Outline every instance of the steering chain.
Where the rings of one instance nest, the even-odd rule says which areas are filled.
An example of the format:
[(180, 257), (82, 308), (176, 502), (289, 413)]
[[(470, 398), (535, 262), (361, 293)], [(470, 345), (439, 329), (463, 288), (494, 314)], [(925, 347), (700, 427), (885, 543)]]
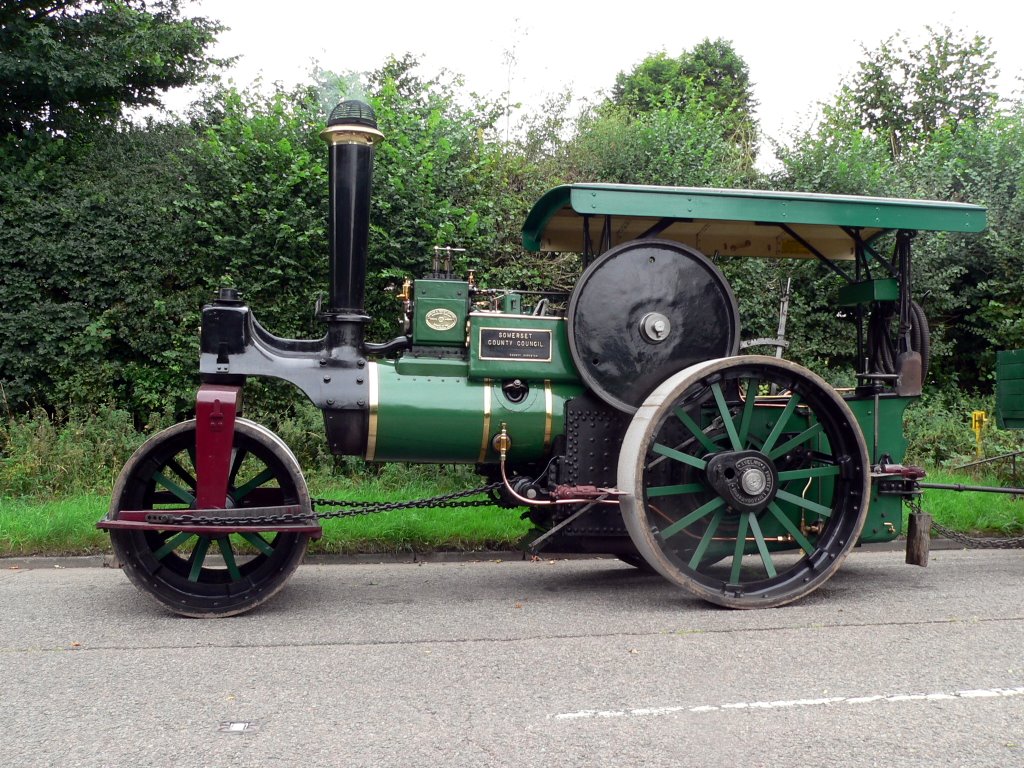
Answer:
[[(291, 524), (308, 523), (313, 519), (332, 519), (361, 516), (403, 509), (426, 508), (457, 508), (491, 506), (497, 502), (493, 492), (503, 486), (500, 481), (480, 487), (427, 498), (403, 502), (381, 502), (316, 498), (310, 498), (312, 507), (343, 507), (306, 516), (292, 513), (246, 517), (190, 516), (186, 515), (170, 516), (160, 522), (177, 525), (225, 525), (229, 526)], [(484, 493), (488, 494), (489, 498), (468, 500), (464, 498)]]

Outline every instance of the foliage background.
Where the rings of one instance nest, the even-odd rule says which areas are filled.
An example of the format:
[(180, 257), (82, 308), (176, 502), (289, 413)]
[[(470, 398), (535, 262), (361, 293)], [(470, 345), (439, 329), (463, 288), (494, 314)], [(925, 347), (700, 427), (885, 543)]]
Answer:
[[(578, 95), (563, 93), (507, 133), (508, 104), (468, 95), (457, 76), (425, 74), (410, 55), (390, 58), (366, 74), (311, 71), (309, 85), (293, 90), (240, 90), (212, 82), (186, 119), (127, 121), (125, 108), (158, 101), (161, 89), (206, 78), (218, 65), (204, 53), (220, 28), (211, 20), (182, 18), (177, 2), (32, 0), (4, 10), (0, 49), (0, 345), (0, 384), (5, 422), (0, 434), (0, 457), (9, 471), (16, 456), (36, 455), (27, 434), (49, 422), (53, 439), (90, 444), (79, 427), (93, 419), (123, 448), (124, 425), (133, 432), (184, 417), (193, 405), (200, 307), (222, 283), (240, 287), (264, 325), (279, 335), (316, 336), (322, 332), (314, 312), (326, 282), (326, 150), (316, 135), (330, 106), (342, 96), (367, 98), (387, 139), (376, 160), (367, 297), (376, 341), (395, 336), (396, 306), (388, 287), (427, 271), (434, 245), (466, 247), (465, 263), (490, 287), (570, 288), (579, 269), (575, 257), (523, 254), (518, 230), (533, 200), (553, 185), (580, 180), (814, 191), (967, 201), (988, 207), (990, 228), (981, 236), (921, 235), (914, 246), (916, 291), (933, 327), (932, 411), (910, 428), (940, 434), (942, 423), (961, 418), (964, 400), (991, 394), (995, 350), (1024, 347), (1024, 200), (1024, 105), (998, 101), (992, 89), (992, 54), (987, 40), (938, 29), (916, 50), (898, 36), (865, 55), (859, 68), (811, 123), (775, 148), (780, 169), (768, 175), (756, 170), (757, 122), (746, 65), (728, 41), (708, 40), (676, 57), (656, 53), (616, 79), (607, 98), (578, 109)], [(814, 263), (720, 260), (740, 301), (745, 338), (774, 335), (781, 287), (792, 278), (788, 356), (844, 384), (852, 371), (853, 327), (837, 317), (832, 299), (838, 280)], [(256, 381), (246, 394), (249, 404), (301, 443), (317, 431), (292, 392)], [(88, 24), (94, 49), (105, 51), (105, 70), (91, 60), (72, 27)], [(33, 484), (19, 470), (0, 483), (0, 492), (22, 492)], [(952, 439), (917, 440), (911, 445), (946, 445), (937, 460), (965, 450)], [(135, 47), (111, 45), (132, 28)], [(310, 462), (329, 465), (320, 448), (310, 447)], [(91, 95), (81, 90), (90, 79), (107, 87)], [(59, 77), (60, 72), (91, 72), (89, 78)]]

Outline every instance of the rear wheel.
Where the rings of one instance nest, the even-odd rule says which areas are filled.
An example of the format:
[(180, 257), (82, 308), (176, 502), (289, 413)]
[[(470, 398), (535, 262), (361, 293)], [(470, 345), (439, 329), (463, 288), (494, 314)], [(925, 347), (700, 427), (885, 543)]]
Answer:
[(866, 516), (871, 481), (865, 440), (849, 407), (826, 382), (797, 364), (769, 357), (742, 356), (699, 363), (668, 379), (647, 398), (628, 428), (620, 456), (618, 481), (625, 524), (639, 552), (663, 576), (710, 602), (737, 609), (783, 605), (810, 593), (831, 577), (858, 538)]
[[(259, 605), (279, 591), (300, 562), (308, 544), (307, 534), (280, 532), (258, 532), (211, 535), (173, 531), (111, 529), (112, 545), (132, 583), (178, 614), (195, 617), (227, 616), (242, 613)], [(196, 476), (195, 468), (196, 422), (187, 421), (160, 432), (139, 448), (123, 469), (115, 487), (108, 517), (116, 520), (120, 510), (187, 511), (195, 506)], [(306, 511), (310, 510), (309, 492), (293, 454), (275, 434), (253, 422), (238, 418), (235, 427), (226, 509), (299, 504)]]

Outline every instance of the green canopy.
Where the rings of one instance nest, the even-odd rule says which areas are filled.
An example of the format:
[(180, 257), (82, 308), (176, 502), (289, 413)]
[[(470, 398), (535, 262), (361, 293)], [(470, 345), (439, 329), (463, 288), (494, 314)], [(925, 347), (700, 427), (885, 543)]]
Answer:
[(606, 184), (575, 184), (556, 187), (543, 195), (530, 211), (523, 228), (523, 245), (529, 251), (584, 252), (586, 232), (597, 251), (646, 235), (685, 243), (707, 254), (746, 256), (806, 258), (811, 255), (808, 245), (827, 259), (844, 260), (855, 258), (855, 234), (865, 242), (892, 230), (978, 232), (987, 226), (985, 208), (962, 203), (803, 193)]

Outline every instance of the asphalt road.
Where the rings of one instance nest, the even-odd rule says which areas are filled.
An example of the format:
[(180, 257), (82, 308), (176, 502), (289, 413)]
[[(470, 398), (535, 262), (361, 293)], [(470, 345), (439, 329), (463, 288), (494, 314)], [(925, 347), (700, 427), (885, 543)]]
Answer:
[(174, 618), (135, 590), (120, 572), (103, 568), (0, 569), (0, 766), (603, 766), (1024, 766), (1024, 553), (1017, 551), (934, 552), (928, 569), (904, 565), (900, 552), (855, 552), (825, 588), (795, 605), (773, 610), (733, 612), (700, 604), (661, 580), (611, 560), (303, 566), (280, 596), (252, 614), (222, 621)]

